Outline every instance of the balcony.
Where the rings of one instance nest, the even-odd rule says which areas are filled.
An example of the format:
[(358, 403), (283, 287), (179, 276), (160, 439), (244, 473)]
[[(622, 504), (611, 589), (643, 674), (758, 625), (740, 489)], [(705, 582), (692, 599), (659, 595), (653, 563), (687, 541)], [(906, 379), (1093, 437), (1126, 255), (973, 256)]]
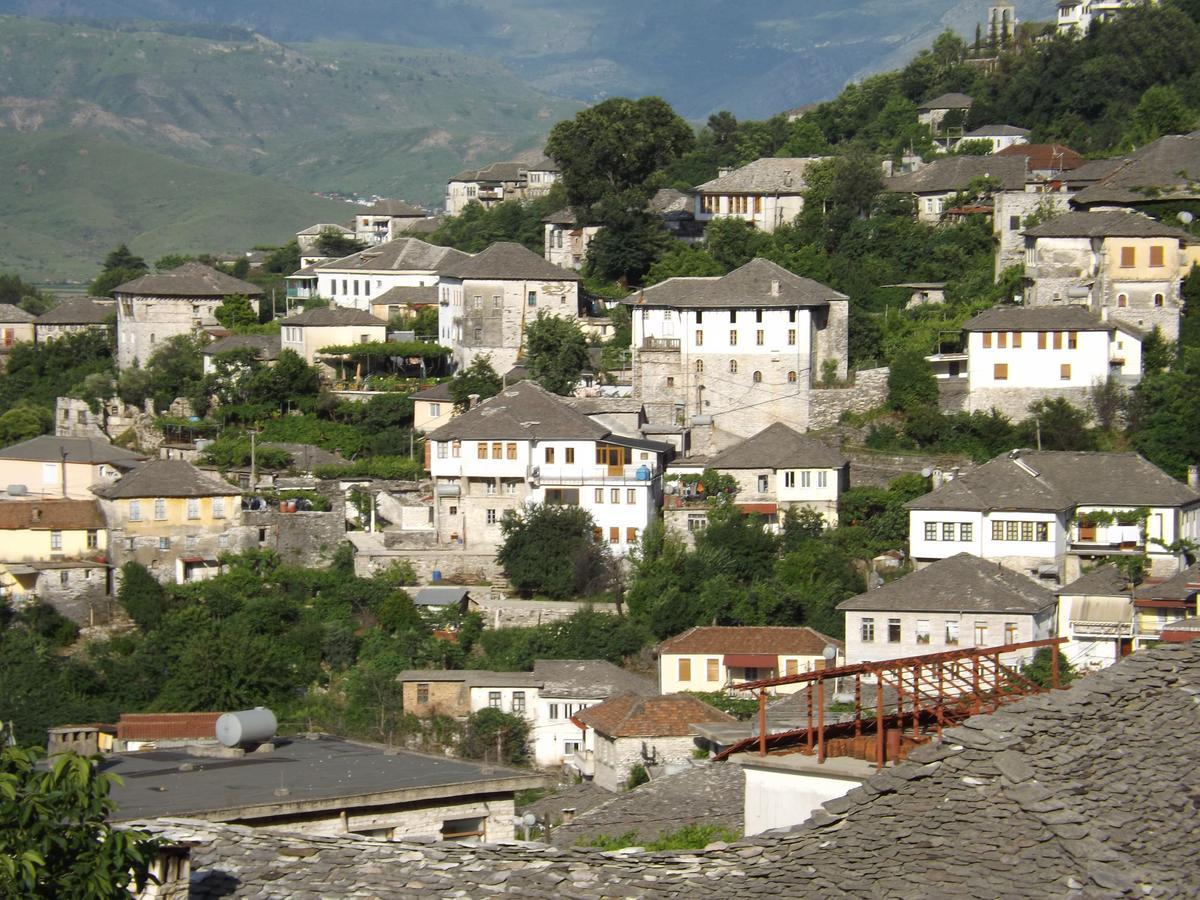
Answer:
[(678, 352), (681, 347), (681, 340), (677, 338), (661, 338), (647, 337), (643, 339), (641, 350)]
[(1145, 549), (1145, 542), (1142, 536), (1140, 525), (1098, 525), (1090, 526), (1080, 524), (1072, 530), (1070, 541), (1072, 550), (1088, 551), (1097, 550), (1126, 551), (1140, 551)]
[[(646, 463), (608, 466), (602, 465), (548, 466), (542, 465), (528, 467), (527, 478), (544, 486), (599, 484), (613, 485), (624, 484), (648, 484), (661, 475), (661, 469), (657, 466)], [(646, 470), (648, 477), (638, 478), (638, 470)]]

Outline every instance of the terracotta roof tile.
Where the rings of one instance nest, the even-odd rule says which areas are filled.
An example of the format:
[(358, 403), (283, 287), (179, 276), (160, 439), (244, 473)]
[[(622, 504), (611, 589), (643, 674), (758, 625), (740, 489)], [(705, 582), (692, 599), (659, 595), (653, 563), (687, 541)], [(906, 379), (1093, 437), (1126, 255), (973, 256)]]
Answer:
[(686, 736), (693, 733), (692, 724), (704, 722), (734, 722), (732, 717), (694, 697), (679, 694), (653, 697), (646, 697), (628, 693), (585, 709), (575, 715), (579, 721), (610, 737), (655, 737)]
[(807, 627), (761, 626), (698, 626), (664, 641), (658, 646), (661, 654), (683, 654), (704, 653), (725, 654), (759, 654), (821, 656), (826, 646), (844, 646), (841, 641)]

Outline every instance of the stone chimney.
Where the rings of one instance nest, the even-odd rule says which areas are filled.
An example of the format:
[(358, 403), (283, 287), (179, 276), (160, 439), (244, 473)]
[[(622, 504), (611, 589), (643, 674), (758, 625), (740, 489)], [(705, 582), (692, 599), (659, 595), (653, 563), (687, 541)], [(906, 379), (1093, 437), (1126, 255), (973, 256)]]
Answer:
[(1200, 491), (1200, 465), (1189, 465), (1187, 472), (1187, 485), (1194, 490)]
[(469, 394), (467, 400), (468, 398), (468, 410), (476, 407), (480, 400), (480, 394)]
[(934, 467), (931, 473), (932, 490), (936, 490), (943, 486), (946, 480), (944, 471), (940, 468)]
[(569, 808), (561, 808), (561, 814), (562, 818), (561, 825), (568, 825), (572, 823), (576, 813), (576, 808), (573, 807)]
[(781, 285), (779, 279), (772, 279), (770, 285), (770, 297), (779, 297)]

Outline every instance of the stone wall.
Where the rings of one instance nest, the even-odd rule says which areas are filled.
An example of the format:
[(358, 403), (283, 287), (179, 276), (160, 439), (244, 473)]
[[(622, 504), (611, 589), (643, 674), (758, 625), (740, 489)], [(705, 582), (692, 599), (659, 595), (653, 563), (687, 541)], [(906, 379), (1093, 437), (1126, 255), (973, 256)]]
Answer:
[(102, 563), (92, 566), (72, 565), (59, 568), (48, 568), (41, 571), (37, 579), (36, 592), (39, 599), (81, 627), (87, 627), (111, 624), (118, 611), (118, 605), (111, 591), (108, 566)]
[(1081, 409), (1090, 409), (1090, 388), (1075, 387), (1073, 388), (1041, 388), (989, 389), (975, 390), (968, 393), (966, 408), (967, 412), (987, 412), (994, 408), (1014, 421), (1019, 421), (1029, 417), (1029, 406), (1039, 400), (1061, 398)]
[(815, 388), (810, 392), (808, 416), (808, 426), (812, 429), (819, 429), (837, 425), (844, 412), (864, 413), (881, 405), (886, 401), (889, 368), (882, 367), (873, 369), (861, 370), (854, 373), (852, 383), (845, 387)]
[(411, 564), (421, 583), (432, 583), (434, 570), (440, 572), (442, 583), (459, 584), (488, 584), (502, 573), (493, 554), (457, 550), (452, 546), (439, 546), (428, 550), (414, 549), (389, 550), (381, 548), (366, 550), (360, 547), (355, 557), (355, 573), (361, 577), (370, 577), (400, 560), (406, 560)]
[(493, 598), (486, 591), (471, 595), (471, 609), (480, 613), (483, 617), (485, 627), (492, 628), (515, 627), (533, 627), (549, 622), (562, 620), (588, 608), (599, 612), (617, 614), (616, 604), (602, 603), (589, 604), (567, 601), (540, 601), (513, 599), (502, 597)]
[(645, 766), (686, 762), (692, 759), (693, 750), (698, 746), (693, 736), (670, 737), (620, 738), (613, 740), (597, 735), (596, 742), (594, 781), (596, 785), (615, 792), (623, 790), (633, 766), (640, 763)]
[(245, 525), (259, 529), (259, 547), (276, 551), (283, 562), (293, 565), (324, 568), (328, 565), (339, 544), (345, 540), (346, 528), (344, 505), (336, 502), (334, 510), (327, 512), (311, 511), (284, 513), (275, 508), (264, 511), (247, 511), (242, 515)]

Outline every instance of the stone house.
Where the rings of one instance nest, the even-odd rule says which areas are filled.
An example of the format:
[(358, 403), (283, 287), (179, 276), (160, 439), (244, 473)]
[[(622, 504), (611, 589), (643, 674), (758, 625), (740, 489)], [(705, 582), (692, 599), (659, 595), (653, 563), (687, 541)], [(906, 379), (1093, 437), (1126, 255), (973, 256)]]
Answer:
[(965, 141), (988, 141), (991, 145), (991, 153), (995, 154), (1000, 151), (1018, 145), (1028, 144), (1031, 131), (1011, 125), (997, 124), (982, 126), (964, 134), (958, 143)]
[(116, 314), (113, 302), (107, 300), (87, 298), (65, 300), (35, 318), (34, 323), (35, 343), (44, 343), (54, 340), (64, 335), (90, 331), (101, 331), (111, 334)]
[(591, 241), (600, 230), (601, 226), (580, 226), (575, 216), (568, 208), (553, 213), (543, 219), (544, 229), (544, 256), (547, 261), (557, 266), (577, 270), (583, 267)]
[[(829, 661), (825, 655), (828, 648), (834, 648), (833, 665), (845, 655), (841, 641), (807, 627), (755, 626), (747, 627), (698, 626), (664, 641), (657, 647), (659, 690), (664, 694), (691, 691), (711, 692), (724, 690), (733, 684), (806, 673), (826, 668)], [(780, 685), (775, 690), (781, 693), (791, 693), (804, 687), (797, 685)]]
[(623, 301), (630, 306), (632, 325), (633, 396), (644, 402), (651, 422), (677, 424), (700, 420), (735, 437), (747, 437), (778, 421), (800, 430), (808, 429), (812, 390), (828, 375), (840, 380), (847, 376), (848, 346), (848, 297), (822, 284), (796, 275), (765, 259), (755, 259), (723, 277), (676, 277), (654, 285)]
[(472, 201), (488, 208), (508, 200), (525, 200), (545, 195), (561, 177), (558, 167), (552, 160), (545, 158), (532, 163), (516, 162), (497, 162), (479, 169), (470, 169), (459, 172), (447, 181), (445, 209), (448, 216), (459, 215)]
[(761, 231), (771, 232), (781, 225), (791, 222), (803, 209), (803, 196), (808, 187), (805, 177), (806, 170), (823, 158), (803, 157), (799, 158), (762, 158), (735, 169), (725, 171), (716, 178), (694, 188), (695, 202), (694, 219), (701, 224), (720, 218), (737, 218), (752, 224)]
[(1026, 303), (1031, 306), (1082, 305), (1112, 321), (1122, 321), (1146, 334), (1158, 326), (1167, 340), (1177, 341), (1182, 304), (1180, 282), (1200, 256), (1200, 246), (1189, 233), (1138, 213), (1123, 211), (1064, 213), (1025, 231)]
[[(317, 363), (322, 355), (321, 351), (329, 347), (385, 342), (387, 338), (387, 323), (362, 310), (340, 307), (327, 307), (310, 309), (280, 320), (280, 350), (291, 350), (310, 364)], [(330, 373), (328, 360), (321, 359)]]
[(391, 288), (373, 298), (369, 310), (378, 318), (391, 323), (395, 320), (406, 321), (414, 317), (422, 310), (437, 307), (439, 302), (439, 287), (435, 284), (412, 286), (399, 286)]
[(1165, 135), (1123, 157), (1093, 161), (1070, 173), (1072, 185), (1079, 190), (1072, 202), (1077, 209), (1102, 211), (1118, 208), (1162, 209), (1162, 219), (1175, 219), (1176, 209), (1171, 205), (1183, 202), (1192, 203), (1200, 198), (1200, 131), (1186, 134)]
[(415, 223), (424, 220), (427, 216), (427, 211), (399, 200), (380, 200), (370, 207), (356, 212), (354, 218), (353, 238), (371, 246), (393, 241)]
[(109, 483), (145, 459), (143, 455), (95, 438), (41, 436), (0, 449), (0, 483), (6, 487), (10, 496), (69, 499), (91, 501), (95, 498), (90, 489), (95, 485)]
[[(439, 274), (444, 267), (454, 262), (469, 259), (468, 255), (452, 248), (433, 245), (414, 237), (400, 237), (342, 258), (323, 262), (289, 276), (289, 281), (306, 287), (312, 295), (328, 299), (334, 305), (368, 312), (393, 288), (427, 288), (439, 285)], [(386, 305), (406, 305), (388, 300)]]
[(1088, 34), (1093, 24), (1111, 21), (1126, 10), (1144, 5), (1157, 5), (1159, 0), (1091, 0), (1058, 0), (1056, 26), (1058, 34), (1081, 37)]
[(324, 235), (329, 234), (350, 240), (356, 240), (356, 229), (340, 223), (317, 223), (296, 233), (296, 238), (299, 251), (302, 258), (321, 258), (321, 252), (317, 245), (320, 238)]
[(39, 599), (82, 626), (107, 623), (110, 615), (109, 604), (111, 585), (107, 555), (108, 535), (105, 519), (96, 500), (56, 499), (0, 502), (0, 534), (4, 548), (0, 553), (0, 598), (16, 605)]
[[(964, 322), (967, 385), (966, 406), (967, 412), (998, 410), (1016, 421), (1026, 417), (1030, 403), (1041, 399), (1062, 398), (1081, 408), (1089, 409), (1091, 390), (1111, 378), (1130, 386), (1141, 380), (1141, 348), (1143, 336), (1138, 330), (1118, 320), (1102, 321), (1080, 306), (1040, 307), (993, 307)], [(946, 365), (938, 356), (928, 358), (935, 367)]]
[(1089, 163), (1076, 151), (1059, 144), (1023, 144), (1011, 145), (995, 154), (1001, 157), (1026, 159), (1027, 182), (1025, 191), (1000, 191), (993, 195), (993, 231), (999, 245), (996, 254), (995, 271), (997, 279), (1006, 268), (1025, 264), (1024, 230), (1030, 217), (1041, 219), (1067, 212), (1077, 187), (1069, 179)]
[(918, 221), (937, 225), (948, 210), (950, 200), (972, 189), (972, 185), (987, 179), (992, 183), (985, 193), (993, 197), (1000, 192), (1025, 192), (1027, 181), (1026, 162), (1024, 158), (992, 155), (939, 157), (917, 171), (885, 178), (885, 189), (892, 192), (912, 195), (916, 201), (916, 214)]
[(581, 727), (592, 730), (594, 743), (593, 766), (593, 781), (598, 786), (614, 792), (622, 790), (634, 765), (641, 765), (648, 769), (688, 763), (699, 746), (694, 726), (700, 723), (732, 723), (733, 718), (696, 698), (680, 694), (652, 697), (623, 694), (577, 713), (574, 717)]
[[(1054, 595), (1030, 578), (965, 552), (943, 559), (875, 589), (843, 601), (837, 608), (845, 614), (846, 664), (902, 658), (969, 647), (994, 647), (1054, 637), (1056, 604)], [(1033, 659), (1033, 649), (1007, 653), (1001, 660), (1007, 665), (1025, 665)]]
[[(960, 93), (952, 92), (940, 95), (921, 104), (917, 109), (919, 123), (928, 126), (935, 136), (943, 134), (950, 137), (961, 137), (964, 130), (965, 121), (974, 101), (970, 96)], [(944, 128), (943, 124), (948, 117), (955, 123)]]
[(488, 355), (496, 371), (506, 371), (520, 361), (526, 329), (542, 312), (578, 323), (580, 319), (579, 273), (552, 264), (519, 243), (497, 242), (476, 255), (447, 261), (440, 269), (439, 343), (452, 348), (454, 364), (467, 367), (480, 355)]
[(32, 343), (35, 338), (35, 316), (13, 304), (0, 304), (0, 353), (7, 354), (16, 343)]
[(193, 261), (166, 272), (143, 275), (112, 289), (117, 306), (117, 359), (120, 369), (139, 363), (145, 364), (160, 344), (168, 338), (218, 326), (214, 311), (231, 295), (246, 296), (256, 311), (263, 292), (258, 286)]
[(1078, 578), (1083, 568), (1113, 555), (1146, 554), (1151, 560), (1153, 574), (1168, 578), (1179, 571), (1185, 559), (1176, 542), (1200, 540), (1200, 491), (1178, 481), (1135, 453), (1015, 450), (948, 481), (923, 496), (909, 501), (909, 554), (918, 567), (965, 552), (1028, 575), (1070, 582)]
[[(777, 531), (787, 510), (806, 508), (821, 513), (827, 527), (837, 527), (839, 495), (849, 487), (849, 463), (841, 453), (781, 423), (775, 423), (757, 434), (711, 457), (678, 460), (670, 465), (670, 474), (699, 474), (710, 468), (735, 478), (738, 489), (735, 502), (739, 508), (763, 517), (765, 526)], [(686, 538), (707, 524), (707, 500), (689, 501), (682, 491), (674, 490), (664, 496), (664, 524)]]
[(258, 546), (253, 529), (243, 526), (241, 490), (181, 460), (152, 460), (143, 464), (113, 483), (95, 487), (110, 528), (110, 555), (115, 568), (131, 561), (142, 564), (161, 582), (183, 583), (209, 578), (219, 573), (218, 557), (224, 552), (237, 552)]
[(671, 449), (667, 445), (622, 435), (575, 409), (569, 402), (526, 380), (458, 415), (429, 434), (429, 465), (434, 484), (434, 519), (438, 542), (458, 545), (476, 552), (494, 552), (502, 542), (500, 523), (505, 511), (533, 503), (582, 505), (594, 518), (596, 539), (607, 542), (615, 555), (623, 556), (639, 544), (644, 529), (656, 516), (660, 503), (663, 472)]
[(252, 351), (256, 359), (269, 365), (275, 362), (278, 358), (281, 347), (281, 338), (279, 334), (253, 334), (243, 335), (233, 334), (213, 341), (201, 349), (203, 371), (206, 375), (215, 372), (215, 359), (222, 354), (246, 350)]

